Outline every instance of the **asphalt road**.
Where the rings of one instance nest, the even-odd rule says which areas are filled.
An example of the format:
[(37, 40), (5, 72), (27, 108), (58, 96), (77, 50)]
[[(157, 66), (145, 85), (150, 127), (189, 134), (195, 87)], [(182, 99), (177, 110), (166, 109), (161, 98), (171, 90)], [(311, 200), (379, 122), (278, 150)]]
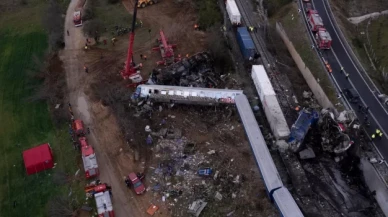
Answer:
[[(373, 86), (369, 87), (365, 80), (364, 80), (356, 66), (347, 51), (345, 46), (343, 45), (339, 36), (337, 35), (334, 22), (329, 15), (329, 10), (324, 3), (325, 0), (314, 0), (313, 3), (314, 7), (320, 15), (327, 30), (330, 34), (332, 38), (332, 50), (327, 50), (322, 52), (325, 59), (327, 59), (333, 70), (333, 78), (341, 89), (346, 88), (353, 88), (357, 90), (360, 96), (362, 104), (369, 106), (369, 116), (370, 126), (367, 130), (370, 137), (374, 133), (376, 129), (380, 129), (384, 134), (382, 140), (376, 139), (373, 141), (385, 159), (388, 159), (388, 139), (387, 135), (388, 129), (388, 114), (373, 91), (374, 87)], [(360, 120), (364, 120), (365, 115), (358, 111), (358, 104), (354, 104), (350, 103), (350, 104)], [(341, 64), (344, 68), (345, 72), (349, 74), (349, 80), (346, 79), (345, 74), (341, 72)]]

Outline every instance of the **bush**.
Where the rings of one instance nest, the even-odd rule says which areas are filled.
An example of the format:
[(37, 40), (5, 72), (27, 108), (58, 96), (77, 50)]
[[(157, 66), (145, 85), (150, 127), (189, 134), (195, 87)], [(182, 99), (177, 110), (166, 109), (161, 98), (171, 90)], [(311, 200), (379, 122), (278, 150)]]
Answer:
[(285, 5), (292, 2), (292, 0), (264, 0), (264, 8), (267, 9), (268, 13), (268, 17), (270, 17), (274, 14), (281, 8)]
[(85, 21), (90, 20), (94, 18), (94, 14), (93, 10), (89, 8), (85, 8), (82, 14), (82, 20)]
[(119, 2), (119, 0), (108, 0), (108, 3), (113, 4), (115, 4)]
[(214, 26), (209, 29), (206, 40), (207, 46), (214, 60), (215, 67), (219, 69), (224, 72), (227, 72), (232, 66), (232, 61), (228, 51), (228, 43), (224, 38), (221, 32), (219, 31), (220, 27), (216, 26)]
[(207, 29), (212, 26), (222, 21), (222, 16), (219, 8), (217, 4), (217, 1), (211, 0), (198, 0), (197, 3), (197, 7), (199, 11), (199, 21), (198, 23), (201, 29)]
[(44, 14), (42, 22), (43, 22), (43, 25), (48, 33), (49, 37), (49, 43), (50, 47), (52, 50), (56, 50), (62, 47), (64, 43), (63, 34), (63, 25), (64, 21), (62, 17), (61, 18), (62, 12), (62, 11), (61, 7), (56, 0), (50, 0), (49, 5), (47, 8), (46, 12)]
[(352, 41), (353, 45), (354, 45), (359, 48), (363, 48), (363, 42), (357, 37), (353, 38)]
[(89, 36), (89, 37), (96, 38), (100, 37), (101, 34), (104, 30), (105, 29), (103, 23), (98, 19), (92, 19), (94, 20), (90, 20), (84, 23), (83, 28), (84, 35), (85, 34)]

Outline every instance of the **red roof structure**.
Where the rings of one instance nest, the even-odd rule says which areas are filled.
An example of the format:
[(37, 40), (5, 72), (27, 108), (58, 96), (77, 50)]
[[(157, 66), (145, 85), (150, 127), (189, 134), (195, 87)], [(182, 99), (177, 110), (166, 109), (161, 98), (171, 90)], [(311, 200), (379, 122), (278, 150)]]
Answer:
[(54, 164), (52, 151), (50, 145), (47, 143), (32, 148), (24, 151), (23, 153), (23, 157), (25, 166), (27, 173), (27, 175), (31, 175), (42, 171), (45, 170), (53, 168)]

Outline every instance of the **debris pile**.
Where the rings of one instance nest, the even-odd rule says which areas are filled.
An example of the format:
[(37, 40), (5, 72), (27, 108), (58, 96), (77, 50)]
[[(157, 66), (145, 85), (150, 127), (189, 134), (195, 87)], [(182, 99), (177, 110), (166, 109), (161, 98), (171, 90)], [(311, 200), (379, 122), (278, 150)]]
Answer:
[(343, 111), (336, 119), (333, 112), (328, 109), (323, 109), (318, 123), (320, 132), (322, 137), (321, 144), (323, 151), (333, 152), (336, 154), (340, 154), (348, 150), (354, 142), (349, 135), (353, 137), (359, 133), (360, 124), (357, 121), (355, 116), (352, 112), (348, 111)]
[(156, 158), (158, 162), (157, 167), (150, 167), (151, 172), (150, 187), (155, 193), (159, 194), (163, 201), (168, 201), (172, 207), (180, 200), (185, 201), (179, 204), (187, 209), (188, 205), (192, 203), (187, 211), (198, 216), (208, 201), (221, 201), (227, 199), (233, 199), (237, 197), (240, 189), (243, 175), (237, 174), (230, 174), (222, 170), (216, 170), (213, 175), (213, 170), (210, 166), (215, 164), (210, 157), (213, 158), (218, 154), (215, 150), (210, 150), (205, 153), (199, 152), (197, 145), (189, 141), (185, 137), (177, 138), (182, 134), (180, 130), (163, 128), (158, 132), (151, 135), (161, 137), (153, 149)]
[(198, 53), (188, 58), (183, 58), (182, 60), (164, 68), (154, 69), (151, 75), (150, 79), (152, 83), (160, 85), (185, 86), (198, 87), (217, 87), (220, 82), (220, 76), (215, 71), (213, 65), (213, 60), (210, 55), (210, 54), (206, 52), (201, 52), (203, 53)]

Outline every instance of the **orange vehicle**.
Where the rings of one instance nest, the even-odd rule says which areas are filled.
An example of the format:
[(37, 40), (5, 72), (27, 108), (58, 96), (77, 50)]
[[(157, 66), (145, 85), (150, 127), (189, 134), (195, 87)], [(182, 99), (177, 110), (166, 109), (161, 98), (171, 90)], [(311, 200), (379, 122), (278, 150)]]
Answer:
[(77, 136), (83, 136), (85, 135), (84, 124), (82, 120), (78, 119), (76, 119), (75, 121), (74, 119), (72, 126), (73, 130)]

